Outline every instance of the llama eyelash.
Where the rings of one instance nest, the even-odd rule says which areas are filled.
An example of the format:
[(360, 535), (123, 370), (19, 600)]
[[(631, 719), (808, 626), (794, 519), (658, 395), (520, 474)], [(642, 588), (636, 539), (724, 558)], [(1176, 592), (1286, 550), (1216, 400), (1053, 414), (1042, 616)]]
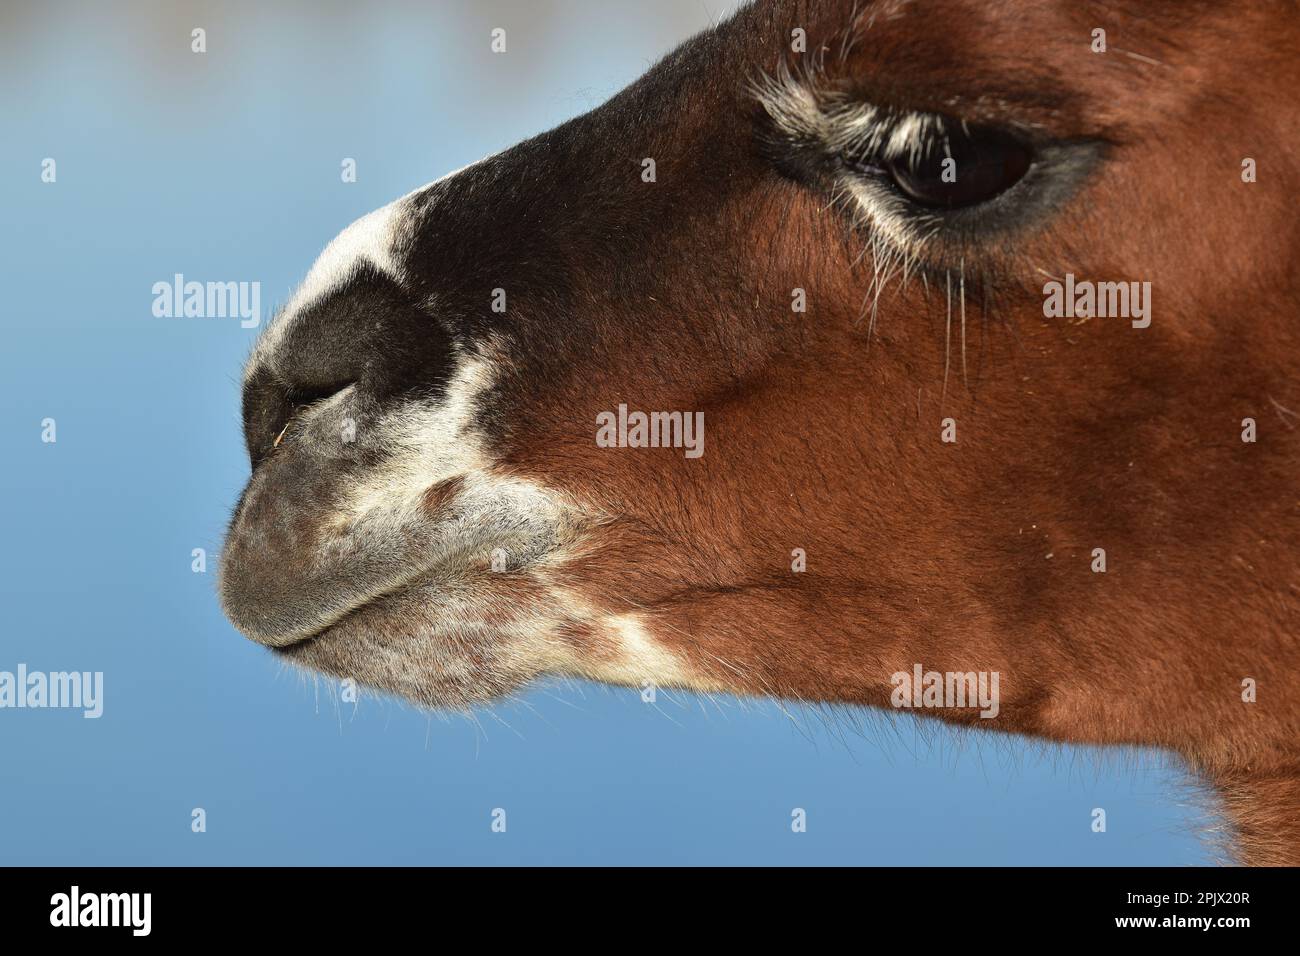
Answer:
[[(913, 160), (934, 147), (938, 136), (945, 136), (943, 118), (935, 114), (886, 107), (855, 100), (843, 93), (821, 89), (814, 82), (798, 79), (786, 68), (773, 75), (765, 74), (751, 84), (751, 92), (770, 120), (779, 142), (769, 144), (782, 152), (773, 158), (793, 173), (807, 173), (808, 156), (823, 171), (831, 169), (831, 205), (843, 207), (870, 238), (869, 250), (878, 264), (895, 260), (905, 275), (916, 265), (927, 242), (943, 224), (942, 218), (911, 206), (897, 191), (851, 170), (852, 161), (878, 164), (899, 159)], [(801, 157), (799, 162), (789, 163), (790, 150)]]

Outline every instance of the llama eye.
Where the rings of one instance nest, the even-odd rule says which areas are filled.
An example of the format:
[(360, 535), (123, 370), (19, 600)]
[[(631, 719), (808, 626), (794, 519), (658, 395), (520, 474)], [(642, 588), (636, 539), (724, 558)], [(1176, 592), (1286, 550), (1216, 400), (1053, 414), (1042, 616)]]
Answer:
[(970, 206), (989, 201), (1012, 187), (1024, 177), (1032, 165), (1033, 155), (1031, 148), (1013, 136), (998, 129), (954, 123), (944, 132), (933, 137), (918, 150), (910, 150), (905, 155), (886, 160), (879, 165), (903, 194), (918, 205), (942, 208)]

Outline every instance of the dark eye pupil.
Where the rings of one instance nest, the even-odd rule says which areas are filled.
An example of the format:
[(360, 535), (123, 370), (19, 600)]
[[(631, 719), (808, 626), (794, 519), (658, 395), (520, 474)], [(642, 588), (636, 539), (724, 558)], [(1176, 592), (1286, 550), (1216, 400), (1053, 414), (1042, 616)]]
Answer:
[(947, 208), (971, 205), (987, 201), (1008, 189), (1023, 177), (1033, 161), (1030, 148), (1009, 134), (996, 129), (951, 123), (947, 127), (947, 150), (942, 136), (936, 136), (924, 151), (912, 159), (904, 156), (886, 163), (885, 167), (899, 188), (914, 201), (922, 205)]

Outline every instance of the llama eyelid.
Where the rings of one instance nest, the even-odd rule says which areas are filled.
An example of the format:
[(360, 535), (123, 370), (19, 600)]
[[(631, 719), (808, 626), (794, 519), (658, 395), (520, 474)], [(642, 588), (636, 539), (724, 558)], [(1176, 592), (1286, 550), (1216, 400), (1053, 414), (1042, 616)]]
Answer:
[(1023, 137), (1003, 128), (942, 117), (908, 118), (893, 129), (877, 134), (865, 154), (851, 152), (841, 158), (847, 167), (891, 183), (905, 200), (929, 209), (951, 209), (981, 205), (1010, 190), (1029, 173), (1036, 159), (1036, 149)]

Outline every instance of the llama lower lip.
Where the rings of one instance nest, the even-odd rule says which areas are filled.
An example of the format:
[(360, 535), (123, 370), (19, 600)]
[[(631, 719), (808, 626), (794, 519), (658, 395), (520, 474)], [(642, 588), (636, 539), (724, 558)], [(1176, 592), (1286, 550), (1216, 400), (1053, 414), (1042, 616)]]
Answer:
[(419, 584), (424, 576), (424, 571), (405, 580), (393, 587), (369, 596), (357, 602), (325, 623), (310, 631), (306, 631), (300, 636), (294, 636), (290, 639), (270, 646), (272, 650), (279, 653), (302, 648), (327, 635), (359, 614), (382, 602), (396, 599)]
[(278, 660), (311, 674), (348, 682), (369, 692), (392, 694), (418, 705), (436, 708), (461, 708), (501, 697), (538, 674), (541, 655), (558, 653), (548, 635), (567, 620), (572, 610), (545, 582), (524, 574), (494, 573), (483, 568), (441, 567), (399, 590), (363, 604), (332, 623), (291, 643), (282, 643), (272, 648)]
[(302, 649), (314, 643), (321, 637), (329, 633), (334, 625), (327, 625), (326, 627), (296, 639), (289, 643), (272, 646), (268, 648), (277, 656), (292, 656), (292, 652)]

